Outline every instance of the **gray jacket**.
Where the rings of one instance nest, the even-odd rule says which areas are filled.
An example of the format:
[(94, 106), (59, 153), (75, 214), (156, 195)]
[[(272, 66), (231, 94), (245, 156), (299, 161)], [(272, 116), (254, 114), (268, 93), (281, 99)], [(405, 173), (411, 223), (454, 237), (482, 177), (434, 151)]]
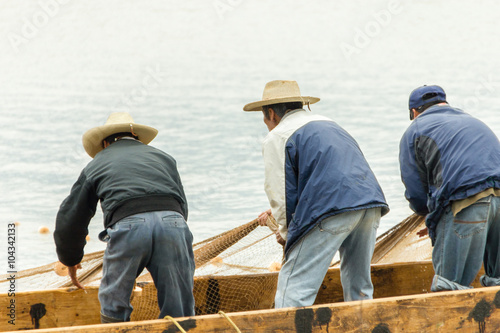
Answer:
[(88, 233), (88, 225), (95, 213), (97, 204), (100, 199), (104, 220), (104, 228), (110, 227), (119, 220), (128, 216), (143, 212), (168, 210), (180, 212), (187, 221), (188, 211), (187, 203), (175, 160), (169, 155), (155, 148), (134, 140), (120, 140), (98, 153), (95, 157), (82, 171), (79, 178), (73, 186), (69, 195), (62, 203), (56, 218), (56, 225), (54, 236), (58, 257), (61, 262), (68, 266), (73, 266), (79, 263), (83, 256), (83, 249), (86, 243), (85, 238)]

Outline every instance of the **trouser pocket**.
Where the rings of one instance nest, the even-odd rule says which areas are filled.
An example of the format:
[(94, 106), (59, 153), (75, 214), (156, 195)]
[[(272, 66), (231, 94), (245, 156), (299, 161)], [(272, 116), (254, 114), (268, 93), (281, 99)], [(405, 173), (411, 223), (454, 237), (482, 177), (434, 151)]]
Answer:
[(481, 199), (481, 200), (466, 208), (461, 211), (454, 217), (453, 224), (453, 229), (456, 236), (462, 239), (467, 238), (484, 231), (486, 227), (490, 206), (490, 197)]

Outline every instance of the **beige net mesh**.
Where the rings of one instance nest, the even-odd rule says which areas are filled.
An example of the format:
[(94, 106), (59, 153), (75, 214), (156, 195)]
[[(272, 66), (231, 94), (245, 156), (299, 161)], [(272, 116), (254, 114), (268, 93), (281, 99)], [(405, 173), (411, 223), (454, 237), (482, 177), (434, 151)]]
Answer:
[[(272, 219), (267, 222), (269, 227), (259, 227), (257, 219), (248, 223), (193, 245), (196, 265), (194, 292), (196, 304), (196, 314), (211, 314), (219, 311), (232, 312), (272, 308), (277, 279), (277, 273), (281, 266), (283, 248), (276, 242), (273, 231), (277, 227)], [(415, 232), (425, 226), (423, 218), (413, 215), (378, 237), (372, 263), (383, 263), (430, 260), (431, 256), (430, 242), (427, 237), (419, 238)], [(16, 277), (17, 291), (29, 291), (69, 287), (73, 285), (61, 263), (54, 263), (35, 268), (18, 272)], [(137, 280), (137, 286), (142, 289), (142, 293), (134, 293), (132, 301), (134, 308), (131, 320), (144, 320), (157, 318), (159, 314), (156, 292), (151, 276), (145, 270)], [(86, 286), (98, 286), (102, 275), (102, 261), (104, 250), (85, 255), (82, 261), (82, 269), (78, 271), (79, 280)], [(0, 276), (0, 288), (9, 284), (8, 275)]]

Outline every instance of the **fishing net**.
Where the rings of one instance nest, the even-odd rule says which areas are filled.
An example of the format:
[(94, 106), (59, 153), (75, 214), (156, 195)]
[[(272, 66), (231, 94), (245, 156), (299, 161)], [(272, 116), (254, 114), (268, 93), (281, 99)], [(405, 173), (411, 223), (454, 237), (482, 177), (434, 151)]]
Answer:
[(427, 261), (432, 260), (432, 248), (430, 240), (428, 236), (422, 237), (416, 233), (425, 228), (425, 217), (413, 214), (389, 230), (378, 237), (374, 252), (372, 259), (372, 264), (387, 264), (401, 262)]
[[(269, 219), (267, 227), (263, 227), (255, 220), (193, 245), (196, 265), (194, 291), (197, 315), (216, 313), (220, 311), (231, 312), (273, 308), (273, 297), (268, 297), (276, 292), (277, 273), (280, 269), (283, 255), (283, 247), (276, 242), (274, 234), (276, 227), (275, 221)], [(384, 263), (431, 260), (431, 247), (427, 237), (418, 237), (416, 232), (425, 226), (423, 218), (413, 215), (378, 237), (372, 263)], [(54, 263), (16, 273), (17, 292), (71, 287), (72, 283), (63, 264)], [(137, 278), (137, 288), (141, 293), (134, 293), (131, 302), (134, 308), (131, 320), (144, 320), (157, 318), (159, 314), (157, 302), (156, 289), (148, 272), (146, 270)], [(102, 275), (102, 261), (104, 250), (85, 255), (81, 263), (82, 269), (78, 271), (78, 278), (85, 286), (98, 286)], [(0, 276), (0, 288), (8, 285), (8, 275)], [(331, 266), (338, 265), (338, 262), (333, 262)]]

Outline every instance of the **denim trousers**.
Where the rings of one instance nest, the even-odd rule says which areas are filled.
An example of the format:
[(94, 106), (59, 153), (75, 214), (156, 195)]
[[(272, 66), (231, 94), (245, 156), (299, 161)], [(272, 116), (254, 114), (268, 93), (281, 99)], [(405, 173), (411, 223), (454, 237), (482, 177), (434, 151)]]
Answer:
[(340, 250), (340, 258), (341, 262), (340, 269), (344, 297), (344, 301), (360, 300), (373, 298), (373, 286), (371, 279), (370, 263), (372, 258), (376, 239), (376, 231), (379, 225), (381, 214), (381, 208), (371, 208), (371, 209), (352, 211), (333, 216), (325, 219), (320, 222), (307, 234), (301, 238), (293, 248), (289, 250), (279, 274), (277, 290), (275, 298), (275, 308), (309, 306), (314, 303), (318, 291), (323, 281), (327, 271), (336, 252)]
[(485, 274), (480, 280), (483, 286), (500, 285), (500, 197), (489, 196), (478, 201), (472, 205), (467, 207), (454, 216), (449, 208), (441, 218), (436, 229), (436, 238), (433, 250), (432, 257), (435, 274), (431, 287), (431, 291), (470, 289), (469, 288), (484, 262)]
[(137, 214), (123, 219), (107, 229), (107, 247), (105, 251), (103, 263), (103, 275), (98, 295), (101, 306), (101, 314), (107, 321), (129, 321), (133, 309), (130, 303), (130, 298), (136, 279), (145, 267), (150, 273), (157, 289), (158, 303), (160, 310), (160, 319), (168, 315), (173, 317), (194, 316), (193, 278), (195, 266), (192, 245), (193, 237), (182, 215), (176, 212), (168, 211), (156, 211)]

